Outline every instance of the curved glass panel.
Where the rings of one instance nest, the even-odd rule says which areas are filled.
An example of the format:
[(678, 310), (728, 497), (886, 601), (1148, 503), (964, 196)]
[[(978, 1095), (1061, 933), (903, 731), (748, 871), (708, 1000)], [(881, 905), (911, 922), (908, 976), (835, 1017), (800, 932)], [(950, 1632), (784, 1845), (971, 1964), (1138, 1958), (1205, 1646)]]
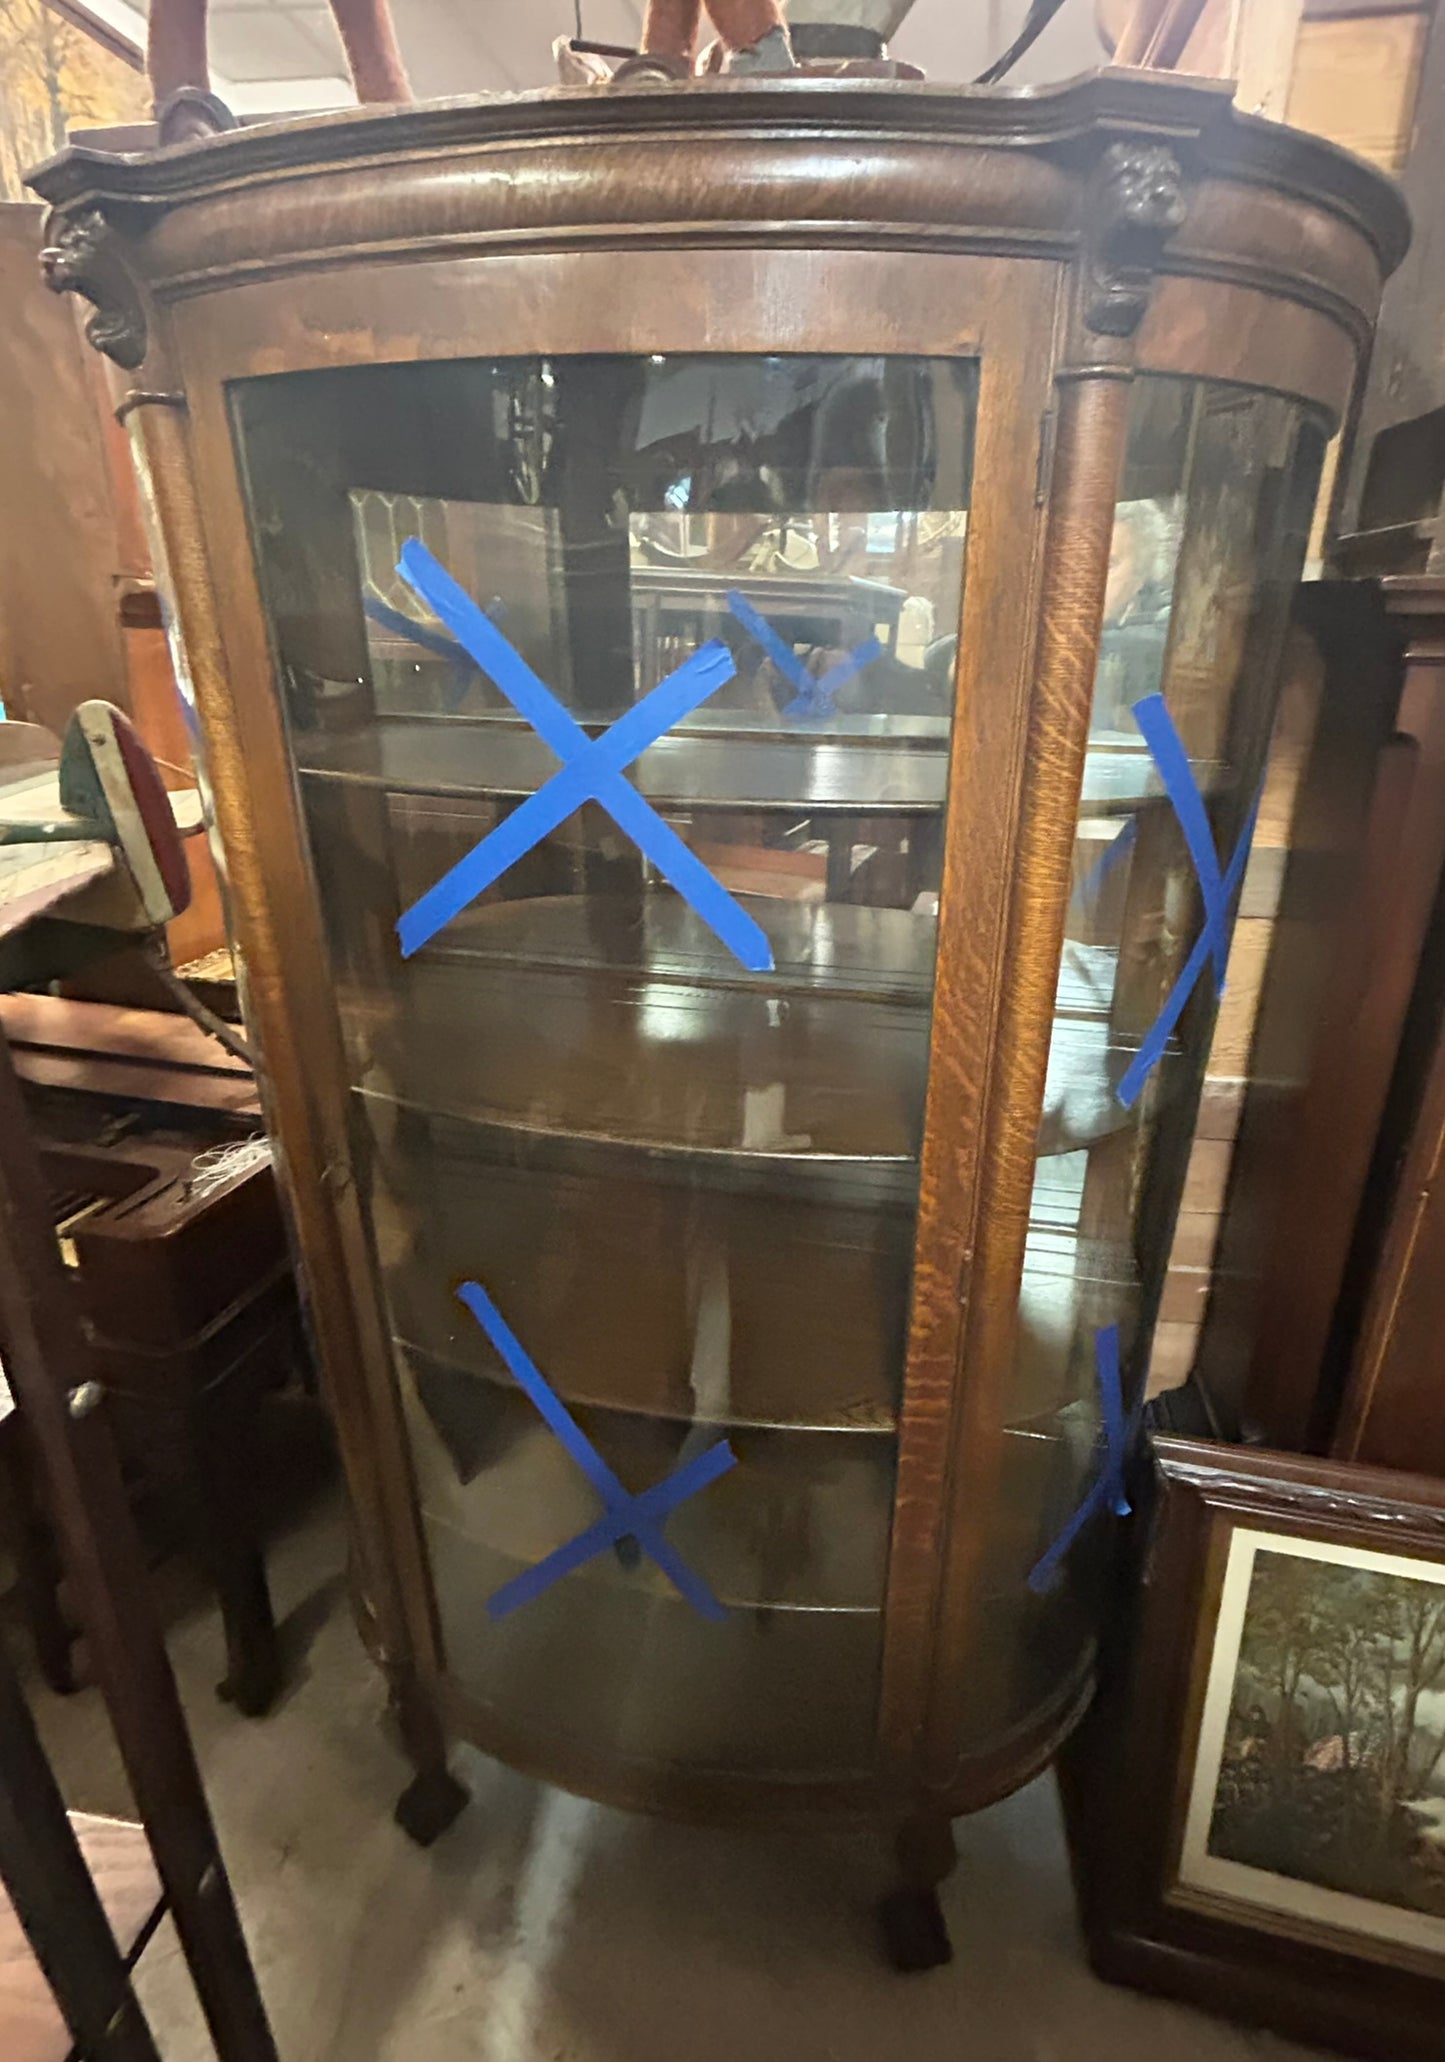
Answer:
[(976, 1718), (982, 1740), (1024, 1717), (1041, 1681), (1058, 1681), (1090, 1643), (1092, 1576), (1120, 1488), (1112, 1468), (1135, 1426), (1260, 785), (1289, 603), (1300, 570), (1325, 435), (1317, 419), (1281, 397), (1182, 379), (1149, 376), (1135, 381), (1127, 456), (1117, 511), (1074, 856), (1074, 884), (1059, 975), (1012, 1371), (999, 1427), (1001, 1500), (1007, 1513), (981, 1618)]
[[(976, 367), (958, 359), (599, 357), (382, 367), (251, 381), (232, 394), (260, 574), (351, 1069), (355, 1147), (405, 1402), (449, 1668), (467, 1690), (539, 1743), (673, 1765), (839, 1776), (871, 1763), (936, 944), (943, 819), (974, 424)], [(552, 1558), (580, 1537), (594, 1548), (565, 1571)], [(660, 1509), (625, 1501), (664, 1485)]]

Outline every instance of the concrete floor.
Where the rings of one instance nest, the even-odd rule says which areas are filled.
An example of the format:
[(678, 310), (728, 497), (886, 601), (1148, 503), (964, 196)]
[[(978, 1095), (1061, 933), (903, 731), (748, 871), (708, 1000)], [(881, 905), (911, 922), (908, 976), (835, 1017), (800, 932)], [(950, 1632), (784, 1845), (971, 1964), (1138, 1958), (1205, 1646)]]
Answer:
[[(875, 2062), (884, 2055), (914, 2062), (1306, 2062), (1305, 2051), (1097, 1982), (1084, 1966), (1073, 1920), (1055, 1794), (1047, 1781), (958, 1827), (962, 1863), (945, 1896), (956, 1952), (950, 1969), (903, 1980), (879, 1965), (870, 1908), (887, 1880), (878, 1836), (826, 1826), (812, 1836), (745, 1836), (638, 1820), (537, 1787), (463, 1749), (455, 1759), (476, 1803), (429, 1854), (413, 1848), (390, 1821), (404, 1765), (379, 1722), (383, 1695), (351, 1625), (341, 1570), (344, 1537), (338, 1500), (328, 1492), (277, 1543), (272, 1578), (292, 1657), (293, 1681), (278, 1710), (261, 1722), (238, 1718), (211, 1694), (221, 1658), (212, 1612), (194, 1597), (171, 1613), (171, 1648), (284, 2062)], [(90, 1690), (66, 1701), (37, 1692), (35, 1705), (70, 1803), (98, 1811), (129, 1808), (100, 1700)], [(140, 1990), (167, 2062), (207, 2062), (212, 2055), (173, 1935), (165, 1928), (142, 1961)]]

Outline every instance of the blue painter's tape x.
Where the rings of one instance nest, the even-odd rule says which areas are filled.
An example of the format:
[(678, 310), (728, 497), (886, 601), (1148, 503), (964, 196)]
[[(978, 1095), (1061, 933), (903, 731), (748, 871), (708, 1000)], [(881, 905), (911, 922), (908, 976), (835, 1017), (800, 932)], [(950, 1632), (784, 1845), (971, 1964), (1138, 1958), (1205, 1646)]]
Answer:
[(1154, 760), (1181, 829), (1198, 879), (1205, 907), (1205, 939), (1213, 962), (1216, 993), (1222, 996), (1228, 959), (1230, 911), (1208, 815), (1185, 747), (1162, 696), (1156, 693), (1133, 704), (1132, 712)]
[(490, 1617), (501, 1618), (542, 1594), (547, 1588), (624, 1538), (631, 1538), (654, 1560), (689, 1604), (709, 1618), (724, 1619), (726, 1610), (703, 1579), (690, 1569), (667, 1541), (661, 1525), (671, 1511), (732, 1468), (737, 1460), (726, 1440), (716, 1442), (648, 1490), (634, 1496), (626, 1490), (533, 1363), (485, 1290), (477, 1282), (466, 1282), (457, 1291), (543, 1419), (581, 1469), (604, 1502), (604, 1515), (597, 1523), (495, 1592), (486, 1604)]
[(1125, 1415), (1121, 1382), (1119, 1330), (1116, 1323), (1099, 1329), (1095, 1336), (1095, 1368), (1100, 1394), (1105, 1442), (1104, 1460), (1099, 1475), (1070, 1520), (1030, 1572), (1027, 1586), (1038, 1595), (1051, 1588), (1070, 1549), (1087, 1526), (1107, 1507), (1124, 1517), (1132, 1510), (1125, 1486), (1125, 1468), (1143, 1416), (1143, 1395), (1133, 1414)]
[(787, 642), (741, 592), (731, 589), (726, 597), (732, 614), (796, 690), (795, 699), (784, 708), (784, 716), (819, 719), (831, 715), (836, 695), (845, 683), (883, 653), (877, 637), (870, 637), (847, 654), (823, 675), (814, 675)]
[(1248, 815), (1227, 868), (1222, 875), (1207, 812), (1184, 747), (1162, 697), (1156, 694), (1135, 703), (1133, 712), (1160, 773), (1195, 867), (1205, 908), (1204, 926), (1155, 1022), (1116, 1088), (1117, 1100), (1127, 1109), (1137, 1100), (1153, 1067), (1157, 1064), (1209, 960), (1213, 960), (1216, 994), (1222, 994), (1228, 954), (1231, 912), (1244, 876), (1259, 810), (1258, 796)]
[(732, 677), (735, 667), (722, 643), (710, 642), (629, 709), (600, 738), (590, 738), (490, 620), (417, 539), (404, 545), (397, 570), (556, 755), (563, 765), (401, 916), (397, 926), (403, 957), (411, 956), (587, 799), (598, 801), (741, 963), (753, 971), (771, 970), (774, 958), (766, 934), (622, 773), (622, 769)]

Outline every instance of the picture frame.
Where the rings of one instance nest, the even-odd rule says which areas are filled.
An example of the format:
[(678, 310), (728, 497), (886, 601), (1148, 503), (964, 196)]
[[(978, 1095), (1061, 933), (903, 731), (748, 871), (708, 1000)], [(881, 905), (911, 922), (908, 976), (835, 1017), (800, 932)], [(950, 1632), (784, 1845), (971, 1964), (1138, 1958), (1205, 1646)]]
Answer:
[(1130, 1551), (1134, 1607), (1103, 1657), (1101, 1692), (1089, 1719), (1061, 1758), (1060, 1778), (1081, 1917), (1091, 1961), (1099, 1974), (1375, 2062), (1441, 2062), (1445, 2055), (1445, 1483), (1412, 1475), (1162, 1436), (1153, 1441), (1154, 1488)]

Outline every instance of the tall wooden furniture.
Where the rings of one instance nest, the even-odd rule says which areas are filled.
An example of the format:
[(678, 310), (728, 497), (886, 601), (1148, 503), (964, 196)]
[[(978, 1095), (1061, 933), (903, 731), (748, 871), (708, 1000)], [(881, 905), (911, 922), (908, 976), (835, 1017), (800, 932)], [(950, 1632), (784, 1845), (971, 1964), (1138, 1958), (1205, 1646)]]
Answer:
[[(134, 940), (148, 938), (146, 910), (126, 856), (103, 837), (10, 842), (8, 834), (63, 818), (53, 742), (45, 731), (10, 720), (0, 730), (0, 1030), (13, 1044), (47, 1184), (44, 1202), (77, 1294), (130, 1486), (160, 1493), (219, 1594), (228, 1658), (222, 1693), (253, 1715), (267, 1708), (280, 1683), (279, 1656), (254, 1513), (257, 1403), (291, 1374), (301, 1358), (299, 1306), (270, 1154), (243, 1148), (260, 1134), (261, 1115), (252, 1069), (185, 1016), (5, 990), (88, 976), (99, 962), (118, 980)], [(70, 1635), (59, 1602), (60, 1569), (37, 1485), (25, 1481), (32, 1455), (25, 1422), (0, 1423), (0, 1474), (9, 1489), (0, 1518), (19, 1561), (22, 1592), (47, 1680), (58, 1690), (71, 1688)], [(7, 1326), (0, 1313), (0, 1361), (6, 1353)], [(161, 985), (137, 952), (140, 975)]]
[[(185, 1019), (45, 996), (0, 995), (0, 1022), (20, 1077), (61, 1248), (109, 1401), (109, 1419), (131, 1491), (158, 1497), (216, 1592), (228, 1663), (219, 1693), (250, 1716), (267, 1710), (281, 1684), (280, 1658), (256, 1513), (258, 1470), (264, 1463), (256, 1432), (261, 1401), (291, 1378), (303, 1358), (299, 1304), (270, 1158), (245, 1144), (259, 1134), (260, 1115), (249, 1070)], [(49, 1681), (62, 1690), (73, 1686), (64, 1642), (54, 1639), (55, 1613), (41, 1600), (34, 1627)]]
[(93, 696), (129, 706), (126, 658), (117, 605), (117, 584), (144, 572), (141, 540), (118, 504), (107, 456), (100, 399), (104, 383), (83, 351), (71, 311), (37, 292), (35, 264), (43, 215), (33, 204), (0, 203), (0, 286), (10, 313), (0, 344), (0, 688), (9, 717), (45, 725), (58, 739), (77, 703)]
[[(1107, 74), (1025, 100), (876, 80), (589, 89), (261, 128), (148, 160), (74, 150), (44, 170), (51, 283), (92, 300), (91, 337), (134, 377), (125, 406), (159, 515), (229, 854), (252, 1016), (261, 1035), (357, 1517), (365, 1598), (418, 1771), (401, 1817), (429, 1838), (460, 1805), (444, 1759), (452, 1733), (589, 1794), (651, 1807), (756, 1814), (852, 1806), (895, 1816), (914, 1899), (892, 1909), (900, 1959), (941, 1953), (928, 1895), (949, 1859), (941, 1826), (1040, 1769), (1088, 1701), (1096, 1637), (1095, 1565), (1158, 1300), (1271, 711), (1272, 683), (1325, 437), (1343, 409), (1406, 223), (1389, 185), (1334, 149), (1241, 116), (1200, 83)], [(705, 577), (683, 616), (653, 607), (661, 567)]]
[[(191, 788), (192, 739), (161, 624), (136, 484), (123, 430), (114, 420), (108, 367), (87, 351), (73, 310), (46, 293), (37, 265), (44, 211), (36, 205), (0, 202), (0, 301), (8, 312), (0, 334), (0, 696), (9, 718), (43, 725), (58, 740), (77, 704), (94, 697), (111, 701), (131, 715), (172, 789)], [(166, 928), (171, 953), (179, 964), (219, 948), (226, 936), (214, 869), (202, 838), (188, 846), (193, 902)]]
[[(1385, 580), (1322, 586), (1316, 607), (1333, 635), (1335, 665), (1355, 666), (1362, 680), (1361, 702), (1380, 699), (1368, 676), (1396, 688), (1392, 734), (1380, 741), (1355, 877), (1349, 887), (1315, 1028), (1313, 1061), (1306, 1086), (1289, 1113), (1290, 1137), (1278, 1142), (1280, 1178), (1269, 1217), (1241, 1417), (1256, 1435), (1283, 1449), (1328, 1450), (1339, 1402), (1339, 1369), (1333, 1364), (1341, 1298), (1413, 991), (1439, 895), (1445, 838), (1445, 585), (1425, 575), (1398, 575)], [(1343, 764), (1334, 784), (1337, 808), (1349, 775)], [(1357, 777), (1370, 765), (1368, 746), (1355, 759)]]
[[(276, 2053), (213, 1826), (164, 1642), (151, 1612), (145, 1563), (123, 1490), (108, 1426), (107, 1395), (58, 1252), (46, 1190), (5, 1039), (0, 1035), (0, 1326), (4, 1333), (6, 1374), (25, 1415), (41, 1464), (100, 1684), (155, 1864), (221, 2062), (276, 2062)], [(44, 1954), (75, 2034), (109, 2062), (149, 2062), (148, 2036), (103, 1938), (103, 1918), (85, 1892), (79, 1855), (55, 1841), (55, 1813), (11, 1686), (0, 1682), (0, 1747), (19, 1757), (12, 1811), (0, 1811), (0, 1868), (35, 1951)], [(105, 2006), (118, 2017), (98, 2044), (92, 2039)], [(77, 1904), (69, 1929), (61, 1913), (68, 1885)]]
[(1445, 1234), (1445, 1041), (1438, 1031), (1416, 1120), (1402, 1163), (1349, 1372), (1332, 1448), (1338, 1457), (1445, 1476), (1445, 1413), (1441, 1409)]

